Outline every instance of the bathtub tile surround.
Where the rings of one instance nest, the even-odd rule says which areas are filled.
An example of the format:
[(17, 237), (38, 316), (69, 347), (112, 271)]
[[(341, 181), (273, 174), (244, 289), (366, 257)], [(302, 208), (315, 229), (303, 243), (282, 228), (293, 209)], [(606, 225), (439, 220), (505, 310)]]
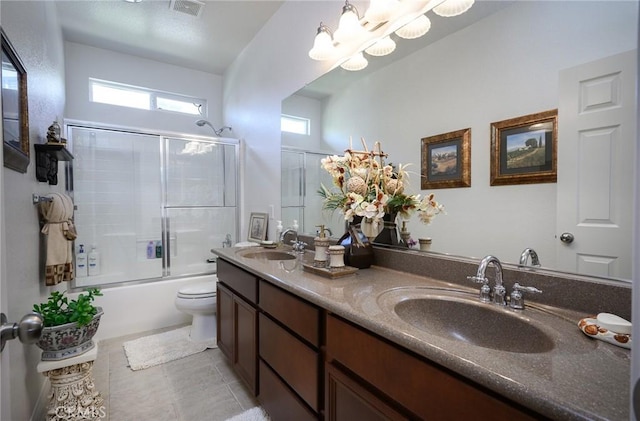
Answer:
[(139, 371), (133, 371), (128, 367), (122, 344), (127, 341), (177, 328), (173, 327), (101, 341), (98, 356), (94, 366), (94, 376), (97, 388), (105, 399), (108, 414), (104, 421), (132, 421), (136, 420), (173, 421), (223, 421), (258, 405), (236, 376), (219, 349), (210, 349), (191, 356)]

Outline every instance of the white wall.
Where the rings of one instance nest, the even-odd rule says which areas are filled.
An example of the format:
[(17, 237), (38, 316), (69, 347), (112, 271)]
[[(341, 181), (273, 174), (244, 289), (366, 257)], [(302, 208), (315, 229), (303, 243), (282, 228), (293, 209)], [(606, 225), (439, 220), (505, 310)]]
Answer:
[(298, 95), (293, 95), (282, 101), (282, 113), (293, 116), (302, 118), (306, 118), (310, 120), (309, 135), (303, 135), (286, 132), (282, 132), (282, 146), (286, 146), (303, 149), (309, 151), (322, 151), (322, 113), (323, 105), (321, 100), (306, 97)]
[[(223, 94), (224, 116), (226, 122), (234, 127), (235, 135), (246, 142), (245, 169), (243, 176), (243, 201), (240, 233), (246, 232), (250, 212), (268, 212), (270, 203), (275, 206), (275, 220), (280, 219), (280, 150), (281, 142), (280, 123), (281, 101), (328, 70), (332, 63), (314, 62), (307, 54), (312, 45), (319, 20), (335, 16), (337, 3), (330, 1), (286, 1), (225, 73)], [(275, 223), (270, 219), (269, 236), (273, 238)]]
[(89, 77), (206, 99), (208, 103), (208, 115), (204, 117), (217, 128), (223, 126), (222, 113), (222, 77), (212, 74), (162, 63), (129, 55), (69, 42), (65, 42), (66, 82), (67, 88), (66, 92), (67, 104), (65, 112), (65, 118), (87, 121), (163, 131), (197, 134), (205, 136), (215, 136), (209, 126), (199, 127), (193, 123), (201, 117), (161, 111), (154, 112), (124, 107), (114, 107), (109, 105), (89, 102)]
[[(56, 17), (54, 4), (46, 2), (31, 2), (3, 1), (1, 5), (1, 24), (27, 69), (30, 137), (31, 144), (44, 143), (48, 126), (57, 118), (62, 119), (64, 108), (64, 77), (63, 44)], [(59, 166), (59, 185), (53, 186), (38, 182), (35, 177), (35, 155), (31, 146), (31, 162), (25, 175), (3, 168), (4, 192), (2, 203), (4, 210), (4, 233), (6, 240), (5, 254), (8, 307), (1, 309), (7, 314), (9, 321), (17, 322), (25, 314), (31, 311), (33, 304), (45, 300), (52, 288), (44, 287), (43, 262), (40, 251), (41, 238), (37, 210), (31, 201), (31, 193), (43, 194), (64, 189), (63, 165)], [(26, 420), (30, 418), (44, 382), (44, 377), (35, 370), (40, 357), (40, 350), (34, 345), (23, 345), (17, 340), (8, 342), (3, 353), (3, 364), (3, 378), (10, 378), (10, 385), (2, 384), (2, 420)]]
[[(490, 187), (490, 123), (558, 107), (558, 72), (562, 69), (635, 48), (637, 4), (632, 2), (543, 2), (537, 1), (513, 5), (378, 71), (354, 84), (325, 102), (323, 131), (325, 139), (338, 151), (345, 149), (349, 136), (365, 138), (370, 145), (379, 140), (392, 163), (410, 163), (412, 191), (426, 195), (430, 191), (420, 191), (420, 172), (421, 138), (471, 127), (471, 188), (433, 190), (437, 200), (446, 205), (447, 215), (439, 216), (427, 227), (414, 218), (408, 223), (413, 238), (433, 237), (431, 250), (475, 257), (494, 254), (504, 261), (517, 262), (521, 251), (528, 246), (536, 249), (544, 266), (556, 267), (556, 183)], [(508, 227), (509, 235), (494, 236), (495, 227)]]

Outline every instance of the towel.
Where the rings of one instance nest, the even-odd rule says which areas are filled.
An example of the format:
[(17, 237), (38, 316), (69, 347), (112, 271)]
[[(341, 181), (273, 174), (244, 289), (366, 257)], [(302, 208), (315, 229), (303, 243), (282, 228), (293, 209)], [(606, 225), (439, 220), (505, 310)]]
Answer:
[(76, 236), (76, 232), (73, 223), (73, 204), (72, 200), (68, 195), (59, 193), (53, 193), (47, 196), (53, 200), (46, 202), (41, 202), (39, 205), (40, 212), (45, 222), (41, 232), (46, 235), (46, 256), (45, 285), (50, 286), (74, 279), (73, 264), (72, 242)]

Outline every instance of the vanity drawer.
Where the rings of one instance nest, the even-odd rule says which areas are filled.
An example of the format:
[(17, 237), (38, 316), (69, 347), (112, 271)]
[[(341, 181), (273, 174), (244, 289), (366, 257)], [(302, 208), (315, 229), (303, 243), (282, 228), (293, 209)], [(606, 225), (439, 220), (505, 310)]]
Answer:
[(311, 408), (317, 412), (319, 399), (319, 380), (320, 358), (318, 353), (281, 327), (264, 314), (259, 315), (259, 355)]
[(286, 420), (307, 421), (317, 420), (317, 416), (304, 405), (301, 401), (263, 361), (259, 361), (259, 374), (260, 392), (258, 399), (269, 415), (272, 420)]
[(422, 419), (437, 420), (527, 420), (544, 419), (522, 407), (494, 394), (447, 370), (420, 358), (360, 328), (328, 314), (326, 329), (326, 361), (346, 368), (360, 378), (359, 382), (365, 382), (379, 391), (384, 396)]
[(251, 303), (256, 304), (257, 302), (257, 288), (258, 278), (254, 275), (222, 259), (218, 259), (216, 264), (217, 268), (217, 276), (218, 280), (224, 283), (235, 292)]
[(318, 349), (320, 342), (320, 309), (273, 285), (263, 280), (259, 281), (259, 307), (268, 314), (314, 346)]

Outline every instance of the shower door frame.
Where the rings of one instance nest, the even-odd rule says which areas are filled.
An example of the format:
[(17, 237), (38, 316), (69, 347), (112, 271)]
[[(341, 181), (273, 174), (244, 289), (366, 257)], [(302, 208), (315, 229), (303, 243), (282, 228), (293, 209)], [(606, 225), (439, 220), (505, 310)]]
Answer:
[[(162, 275), (158, 277), (139, 279), (101, 285), (100, 288), (107, 288), (133, 285), (213, 274), (216, 271), (188, 274), (170, 275), (170, 222), (168, 218), (167, 195), (167, 160), (166, 147), (169, 139), (176, 139), (188, 141), (200, 141), (233, 146), (236, 170), (235, 185), (236, 190), (235, 219), (235, 237), (239, 242), (241, 206), (241, 159), (240, 154), (241, 148), (240, 139), (195, 135), (181, 132), (161, 131), (125, 126), (70, 119), (63, 119), (63, 130), (69, 140), (68, 146), (73, 154), (73, 140), (69, 135), (72, 128), (103, 130), (158, 137), (160, 152), (160, 158), (159, 166), (161, 185), (161, 196), (160, 201), (161, 213), (162, 265)], [(65, 190), (73, 198), (74, 191), (73, 180), (73, 160), (65, 162)], [(69, 285), (69, 291), (79, 291), (85, 289), (85, 286), (77, 286), (74, 279)], [(73, 250), (75, 262), (75, 243)]]

